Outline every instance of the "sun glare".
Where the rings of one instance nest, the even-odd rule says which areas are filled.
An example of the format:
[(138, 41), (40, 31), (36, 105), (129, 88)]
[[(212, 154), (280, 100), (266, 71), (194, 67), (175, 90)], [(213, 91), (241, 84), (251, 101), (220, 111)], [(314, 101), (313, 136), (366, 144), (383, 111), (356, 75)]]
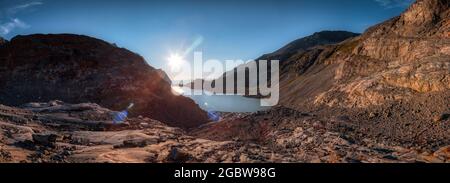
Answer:
[(182, 66), (184, 60), (183, 59), (179, 54), (172, 54), (168, 59), (168, 64), (172, 69), (181, 67), (181, 64)]

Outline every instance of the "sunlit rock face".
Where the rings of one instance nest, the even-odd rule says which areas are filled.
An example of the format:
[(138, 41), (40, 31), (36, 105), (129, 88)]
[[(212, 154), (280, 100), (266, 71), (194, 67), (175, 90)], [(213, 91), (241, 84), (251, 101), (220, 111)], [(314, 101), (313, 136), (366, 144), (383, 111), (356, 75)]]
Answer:
[(29, 102), (45, 102), (51, 100), (61, 100), (74, 103), (91, 102), (117, 110), (121, 110), (133, 102), (135, 106), (130, 112), (132, 116), (142, 115), (165, 122), (170, 125), (187, 128), (196, 126), (207, 122), (207, 115), (191, 100), (182, 96), (176, 96), (171, 91), (170, 82), (164, 72), (155, 69), (148, 65), (142, 57), (125, 49), (117, 47), (104, 41), (85, 36), (64, 34), (56, 35), (38, 35), (17, 36), (0, 48), (0, 103), (17, 106)]
[(301, 111), (314, 111), (322, 118), (345, 116), (348, 121), (358, 125), (362, 133), (375, 135), (388, 132), (389, 136), (402, 143), (409, 141), (417, 137), (404, 138), (409, 135), (424, 131), (429, 135), (421, 134), (419, 138), (428, 143), (448, 144), (448, 117), (450, 106), (450, 43), (449, 15), (450, 2), (442, 0), (420, 0), (415, 3), (402, 14), (370, 28), (360, 36), (354, 37), (333, 45), (323, 45), (314, 47), (296, 54), (281, 62), (280, 81), (280, 105)]
[[(343, 64), (342, 71), (346, 74), (342, 79), (353, 79), (353, 81), (349, 84), (355, 86), (350, 89), (348, 83), (340, 88), (339, 90), (349, 94), (348, 100), (353, 100), (352, 96), (361, 98), (353, 101), (353, 105), (357, 106), (378, 105), (388, 101), (409, 97), (415, 93), (444, 92), (450, 90), (450, 54), (448, 54), (448, 49), (450, 45), (449, 28), (450, 2), (439, 0), (420, 0), (415, 3), (405, 12), (401, 15), (371, 28), (367, 31), (356, 41), (357, 45), (349, 56), (349, 60), (340, 63)], [(372, 98), (379, 98), (373, 102), (365, 101), (364, 96), (365, 94), (368, 101)], [(356, 83), (366, 83), (368, 84), (360, 85)]]
[[(310, 105), (311, 103), (318, 106), (323, 105), (334, 107), (357, 108), (363, 108), (373, 106), (385, 105), (390, 102), (397, 102), (401, 100), (411, 100), (420, 95), (426, 95), (433, 92), (442, 93), (448, 93), (450, 86), (450, 7), (450, 2), (441, 0), (419, 0), (400, 15), (370, 28), (360, 36), (345, 41), (335, 45), (317, 47), (290, 59), (282, 64), (281, 68), (288, 68), (281, 72), (281, 103), (290, 106), (298, 106), (302, 104)], [(442, 110), (448, 106), (448, 102), (443, 104)], [(300, 68), (295, 70), (291, 67)]]
[(447, 50), (449, 46), (450, 32), (450, 1), (436, 0), (420, 0), (415, 3), (405, 12), (401, 15), (369, 29), (364, 35), (361, 43), (358, 48), (354, 50), (354, 53), (380, 60), (388, 60), (399, 61), (403, 63), (413, 62), (430, 56), (442, 54), (449, 55)]

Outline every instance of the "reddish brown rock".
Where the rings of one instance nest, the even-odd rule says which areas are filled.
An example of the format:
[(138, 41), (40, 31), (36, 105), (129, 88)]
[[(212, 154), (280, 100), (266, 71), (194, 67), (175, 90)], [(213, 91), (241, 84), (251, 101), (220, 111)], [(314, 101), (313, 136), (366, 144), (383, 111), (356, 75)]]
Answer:
[(425, 95), (432, 92), (445, 93), (450, 89), (450, 39), (447, 35), (450, 30), (450, 2), (441, 0), (419, 0), (399, 16), (374, 26), (370, 28), (360, 36), (335, 45), (321, 46), (291, 58), (281, 64), (281, 103), (292, 106), (303, 103), (320, 105), (324, 104), (331, 107), (362, 108), (378, 105), (383, 105), (389, 102), (403, 100), (409, 100), (418, 95)]
[(419, 144), (423, 146), (446, 144), (450, 143), (448, 134), (449, 126), (442, 122), (438, 123), (441, 115), (449, 113), (450, 101), (450, 40), (448, 36), (450, 16), (450, 2), (443, 0), (419, 0), (400, 15), (370, 28), (360, 36), (345, 41), (337, 44), (317, 47), (281, 63), (280, 90), (280, 101), (281, 105), (304, 111), (321, 111), (316, 114), (324, 118), (342, 115), (349, 116), (356, 130), (378, 139), (391, 141), (401, 144)]
[(0, 46), (1, 46), (7, 42), (6, 40), (1, 37), (0, 38)]
[(0, 48), (0, 103), (16, 106), (29, 102), (46, 102), (52, 100), (60, 100), (73, 103), (92, 102), (116, 110), (122, 110), (131, 102), (136, 103), (131, 112), (132, 116), (142, 115), (165, 122), (170, 125), (186, 128), (194, 127), (207, 122), (207, 115), (191, 100), (182, 96), (177, 96), (173, 94), (167, 77), (164, 72), (155, 69), (148, 65), (142, 57), (134, 53), (101, 40), (85, 36), (68, 34), (48, 35), (37, 34), (26, 36), (17, 36)]

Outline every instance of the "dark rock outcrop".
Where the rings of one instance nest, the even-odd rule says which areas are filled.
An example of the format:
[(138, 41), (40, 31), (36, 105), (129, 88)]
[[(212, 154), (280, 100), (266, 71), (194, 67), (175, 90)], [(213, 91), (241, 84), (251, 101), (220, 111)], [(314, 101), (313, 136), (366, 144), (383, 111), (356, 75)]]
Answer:
[(0, 38), (0, 46), (1, 46), (7, 43), (7, 41), (1, 37)]
[(73, 103), (93, 102), (115, 110), (120, 110), (126, 107), (131, 102), (136, 103), (131, 112), (132, 116), (142, 115), (165, 122), (170, 125), (186, 128), (197, 126), (206, 122), (207, 118), (206, 114), (191, 100), (182, 96), (173, 95), (168, 78), (164, 72), (155, 69), (148, 65), (142, 57), (123, 48), (118, 48), (107, 42), (86, 36), (65, 34), (53, 35), (36, 34), (27, 36), (17, 36), (0, 48), (0, 103), (15, 106), (30, 102), (43, 102), (53, 100), (60, 100)]

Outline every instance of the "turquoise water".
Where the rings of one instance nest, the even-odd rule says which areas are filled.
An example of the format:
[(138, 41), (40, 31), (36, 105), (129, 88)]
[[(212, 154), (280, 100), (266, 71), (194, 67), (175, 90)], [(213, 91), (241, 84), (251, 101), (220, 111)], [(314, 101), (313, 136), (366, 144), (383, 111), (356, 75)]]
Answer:
[(191, 89), (187, 88), (178, 88), (174, 90), (183, 95), (192, 99), (204, 110), (208, 111), (229, 112), (255, 112), (269, 109), (269, 107), (265, 107), (261, 106), (259, 99), (247, 98), (242, 96), (232, 95), (209, 95), (205, 94), (201, 95), (190, 95)]

